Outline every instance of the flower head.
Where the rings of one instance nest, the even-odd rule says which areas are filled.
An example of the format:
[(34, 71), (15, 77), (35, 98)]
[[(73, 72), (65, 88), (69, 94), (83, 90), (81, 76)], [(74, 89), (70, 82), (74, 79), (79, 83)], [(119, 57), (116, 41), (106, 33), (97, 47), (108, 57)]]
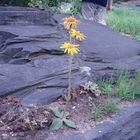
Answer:
[(67, 18), (63, 18), (64, 24), (65, 29), (70, 30), (71, 29), (75, 29), (80, 22), (80, 21), (75, 18), (74, 16), (71, 16)]
[(80, 45), (76, 44), (73, 44), (67, 42), (63, 43), (60, 47), (60, 48), (64, 49), (64, 53), (67, 53), (71, 55), (76, 54), (78, 54), (80, 51), (78, 47)]
[(82, 33), (81, 32), (74, 29), (71, 29), (70, 34), (72, 37), (76, 37), (74, 38), (81, 40), (79, 41), (85, 40), (86, 36)]

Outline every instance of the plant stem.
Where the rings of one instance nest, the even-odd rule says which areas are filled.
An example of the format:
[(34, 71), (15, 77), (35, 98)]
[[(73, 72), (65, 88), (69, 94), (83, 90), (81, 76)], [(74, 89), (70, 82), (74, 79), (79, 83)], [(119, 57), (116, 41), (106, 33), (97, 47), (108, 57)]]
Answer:
[[(64, 107), (64, 110), (62, 118), (64, 117), (64, 113), (66, 112), (68, 104), (71, 98), (71, 78), (72, 64), (72, 57), (73, 59), (72, 55), (69, 55), (68, 62), (69, 60), (68, 69), (68, 92), (66, 96), (67, 96), (66, 99), (66, 103)], [(70, 35), (70, 43), (72, 43), (72, 39)]]
[[(68, 75), (68, 97), (69, 99), (67, 100), (70, 100), (71, 92), (71, 78), (72, 64), (72, 55), (69, 55), (69, 59), (68, 72), (69, 70)], [(70, 35), (70, 41), (72, 44), (72, 39)]]
[(69, 101), (71, 97), (71, 78), (72, 64), (72, 55), (69, 56), (69, 59), (68, 72), (69, 70), (68, 75), (68, 92), (66, 96), (67, 96), (66, 99), (66, 103), (64, 107), (63, 117), (62, 118), (64, 117), (64, 113), (66, 112)]
[(68, 85), (69, 83), (68, 91), (68, 95), (70, 98), (71, 90), (71, 78), (72, 64), (72, 55), (70, 55), (69, 58), (69, 66), (68, 71), (69, 69), (68, 78)]

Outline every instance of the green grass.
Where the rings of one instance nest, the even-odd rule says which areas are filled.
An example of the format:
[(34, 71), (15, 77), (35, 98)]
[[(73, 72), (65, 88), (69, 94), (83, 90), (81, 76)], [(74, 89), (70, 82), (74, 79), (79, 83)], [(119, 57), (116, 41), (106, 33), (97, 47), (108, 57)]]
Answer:
[(104, 111), (108, 113), (114, 113), (118, 110), (118, 106), (115, 102), (111, 101), (107, 101), (104, 106)]
[[(140, 68), (139, 68), (135, 71), (133, 79), (132, 77), (131, 79), (129, 73), (127, 70), (123, 70), (119, 71), (114, 80), (112, 79), (114, 78), (104, 79), (97, 81), (97, 83), (101, 91), (102, 91), (110, 96), (116, 96), (124, 100), (128, 100), (131, 101), (136, 99), (140, 99)], [(109, 113), (114, 113), (119, 109), (117, 104), (114, 102), (110, 100), (109, 102), (109, 100), (104, 103), (94, 107), (91, 113), (92, 115), (92, 117), (95, 121), (103, 116), (104, 114)]]
[(140, 69), (139, 67), (136, 71), (135, 76), (135, 80), (140, 82)]
[(101, 91), (102, 91), (108, 94), (109, 95), (113, 94), (112, 93), (112, 87), (113, 89), (112, 84), (112, 79), (101, 79), (103, 80), (98, 80), (97, 83)]
[(98, 105), (99, 106), (95, 106), (94, 109), (93, 108), (91, 115), (92, 113), (92, 117), (95, 121), (100, 118), (103, 112), (103, 107)]
[(127, 100), (131, 100), (140, 99), (140, 68), (139, 68), (135, 71), (134, 78), (130, 78), (129, 76), (129, 72), (127, 70), (123, 70), (119, 72), (118, 73), (116, 77), (114, 83), (112, 79), (108, 79), (97, 81), (97, 83), (101, 91), (105, 92), (109, 96), (116, 96), (121, 98), (122, 99)]
[(104, 103), (104, 104), (93, 107), (95, 108), (93, 109), (91, 115), (92, 113), (92, 117), (95, 121), (102, 117), (104, 114), (109, 113), (114, 113), (118, 111), (118, 106), (115, 102), (111, 101), (108, 101)]
[(137, 40), (140, 40), (140, 12), (134, 11), (130, 9), (126, 8), (114, 8), (112, 12), (111, 13), (107, 15), (106, 21), (108, 26), (109, 26), (114, 30), (125, 34), (129, 36), (129, 35), (133, 38)]
[(126, 71), (122, 71), (118, 73), (116, 81), (115, 90), (116, 95), (125, 99), (129, 98), (127, 94), (128, 94), (129, 89), (130, 85), (128, 78), (128, 72)]
[(139, 73), (138, 68), (135, 73), (135, 78), (131, 79), (133, 78), (129, 79), (129, 76), (128, 71), (125, 70), (120, 72), (117, 77), (116, 81), (115, 90), (115, 95), (122, 98), (123, 99), (128, 100), (132, 100), (136, 99), (140, 97), (140, 85), (139, 81), (136, 80), (136, 76), (139, 80), (140, 76), (139, 78)]

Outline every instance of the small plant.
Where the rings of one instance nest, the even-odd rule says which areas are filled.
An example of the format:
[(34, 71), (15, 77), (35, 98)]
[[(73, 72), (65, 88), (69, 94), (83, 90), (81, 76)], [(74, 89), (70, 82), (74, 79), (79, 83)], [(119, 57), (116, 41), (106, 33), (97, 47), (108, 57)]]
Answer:
[(115, 89), (116, 95), (125, 99), (129, 98), (128, 97), (127, 94), (129, 90), (130, 85), (128, 77), (128, 72), (126, 70), (122, 70), (124, 71), (119, 72), (116, 80), (116, 84)]
[(124, 71), (120, 72), (117, 78), (115, 88), (115, 95), (122, 98), (123, 99), (128, 100), (132, 100), (136, 99), (140, 97), (140, 88), (138, 80), (139, 80), (139, 71), (137, 70), (135, 74), (135, 78), (133, 79), (131, 78), (130, 80), (128, 73), (128, 71)]
[(62, 111), (61, 112), (59, 108), (52, 108), (52, 110), (56, 118), (54, 119), (50, 127), (51, 130), (56, 130), (60, 129), (63, 125), (64, 124), (69, 127), (72, 128), (74, 128), (75, 130), (76, 126), (75, 123), (72, 121), (66, 118), (69, 116), (69, 112), (65, 111), (67, 112)]
[(95, 106), (94, 110), (93, 108), (91, 115), (92, 113), (92, 117), (95, 121), (99, 118), (100, 118), (103, 112), (103, 107), (101, 106)]
[(108, 95), (112, 95), (112, 89), (113, 91), (112, 83), (112, 79), (101, 79), (103, 80), (98, 80), (97, 83), (99, 86), (100, 90), (108, 94)]
[(31, 7), (36, 8), (43, 8), (43, 4), (42, 0), (30, 0), (31, 1), (27, 4)]
[(115, 90), (116, 88), (116, 95), (125, 99), (127, 99), (128, 96), (127, 95), (128, 92), (130, 87), (130, 83), (128, 83), (125, 81), (121, 81), (118, 85), (117, 83)]
[(104, 106), (104, 111), (108, 113), (115, 113), (118, 109), (118, 107), (116, 103), (112, 101), (107, 101)]
[(92, 115), (92, 117), (95, 121), (100, 118), (103, 114), (110, 113), (115, 113), (118, 109), (118, 107), (116, 103), (112, 101), (107, 101), (107, 102), (101, 105), (95, 106), (91, 113)]
[(139, 84), (135, 84), (131, 86), (129, 90), (129, 94), (127, 95), (129, 95), (129, 99), (132, 100), (136, 99), (140, 99), (140, 85)]
[(101, 92), (97, 84), (90, 81), (81, 86), (85, 89), (84, 90), (92, 93), (96, 95), (94, 96), (100, 96), (101, 94)]
[(139, 67), (136, 71), (135, 75), (135, 79), (136, 81), (140, 81), (140, 69)]
[[(54, 0), (58, 2), (55, 2), (55, 5), (53, 1), (53, 3), (52, 6), (53, 4), (53, 9), (51, 8), (53, 11), (54, 8), (56, 12), (64, 13), (71, 14), (76, 15), (74, 14), (81, 16), (81, 10), (82, 4), (82, 0)], [(46, 0), (42, 0), (44, 1)]]

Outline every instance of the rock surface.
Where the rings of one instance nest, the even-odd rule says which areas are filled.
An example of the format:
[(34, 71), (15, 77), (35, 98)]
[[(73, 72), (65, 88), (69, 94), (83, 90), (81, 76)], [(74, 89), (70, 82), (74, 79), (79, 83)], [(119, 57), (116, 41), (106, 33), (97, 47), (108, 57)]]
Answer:
[[(1, 81), (0, 88), (0, 98), (9, 95), (14, 95), (22, 99), (23, 103), (28, 104), (47, 104), (51, 102), (63, 94), (64, 89), (67, 87), (67, 72), (68, 58), (59, 47), (61, 43), (67, 40), (65, 33), (61, 24), (62, 23), (62, 19), (66, 15), (60, 15), (54, 14), (49, 11), (40, 11), (35, 9), (27, 8), (21, 8), (17, 7), (13, 8), (4, 7), (0, 7), (0, 77)], [(78, 84), (90, 79), (91, 80), (107, 75), (111, 75), (119, 69), (126, 68), (132, 71), (140, 66), (140, 44), (126, 37), (114, 32), (110, 29), (106, 27), (96, 23), (89, 21), (82, 20), (79, 29), (88, 37), (84, 42), (80, 42), (81, 46), (81, 51), (79, 55), (73, 60), (73, 66), (72, 71), (73, 75), (72, 80), (74, 85)], [(91, 77), (87, 76), (81, 73), (79, 67), (83, 66), (91, 67)]]

